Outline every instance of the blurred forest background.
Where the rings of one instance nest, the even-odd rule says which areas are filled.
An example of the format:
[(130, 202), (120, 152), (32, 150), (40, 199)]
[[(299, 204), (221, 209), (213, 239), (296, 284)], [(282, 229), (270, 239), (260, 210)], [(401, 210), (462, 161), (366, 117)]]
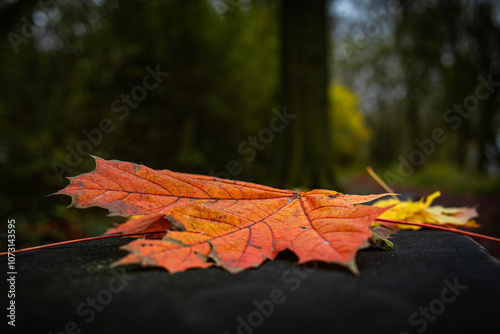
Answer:
[[(102, 209), (68, 210), (69, 198), (62, 196), (46, 196), (68, 185), (67, 177), (90, 171), (95, 165), (90, 155), (145, 164), (152, 168), (215, 175), (280, 187), (326, 188), (363, 192), (368, 191), (365, 168), (369, 164), (396, 190), (420, 186), (435, 190), (476, 195), (500, 194), (500, 3), (492, 1), (366, 1), (361, 3), (344, 0), (322, 1), (303, 9), (300, 0), (128, 0), (0, 0), (0, 29), (3, 37), (0, 46), (0, 210), (2, 219), (17, 219), (18, 247), (103, 233), (112, 221)], [(295, 62), (307, 56), (314, 71), (299, 71)], [(317, 103), (315, 111), (309, 110), (308, 101)]]

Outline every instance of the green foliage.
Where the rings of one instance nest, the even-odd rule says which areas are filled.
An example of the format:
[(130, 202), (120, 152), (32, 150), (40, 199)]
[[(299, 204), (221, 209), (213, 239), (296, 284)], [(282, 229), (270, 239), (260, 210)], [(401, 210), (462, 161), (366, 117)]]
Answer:
[[(238, 145), (270, 122), (273, 108), (281, 107), (276, 101), (278, 74), (278, 38), (275, 6), (256, 1), (246, 6), (233, 6), (222, 16), (217, 14), (207, 1), (135, 1), (120, 1), (119, 6), (111, 7), (112, 2), (97, 4), (78, 2), (57, 7), (60, 19), (47, 22), (45, 36), (29, 38), (15, 51), (6, 37), (0, 45), (2, 60), (0, 68), (0, 115), (5, 121), (0, 122), (0, 214), (18, 219), (21, 231), (42, 231), (51, 239), (49, 231), (35, 226), (49, 225), (64, 232), (52, 219), (58, 219), (74, 225), (78, 232), (68, 230), (67, 236), (95, 234), (91, 223), (75, 224), (69, 213), (62, 213), (57, 209), (68, 204), (67, 200), (58, 196), (44, 197), (67, 185), (67, 181), (57, 176), (53, 168), (54, 162), (65, 166), (60, 174), (65, 177), (89, 171), (94, 167), (89, 155), (144, 163), (152, 167), (207, 174), (225, 170), (227, 162), (233, 159), (245, 164), (245, 157), (238, 153)], [(38, 2), (18, 1), (11, 5), (5, 4), (0, 7), (0, 16), (10, 18), (0, 24), (3, 36), (13, 32), (22, 36), (24, 18), (31, 19), (39, 7)], [(122, 102), (113, 106), (115, 100), (123, 101), (123, 95), (131, 96), (134, 88), (142, 85), (148, 67), (170, 73), (155, 89), (147, 90), (147, 96), (132, 107)], [(81, 143), (89, 140), (83, 132), (98, 130), (103, 119), (108, 119), (112, 128), (87, 150)], [(236, 178), (257, 180), (265, 166), (257, 158), (251, 168), (244, 168)], [(88, 218), (81, 221), (91, 221), (96, 217), (88, 211)], [(58, 42), (48, 48), (44, 41)], [(77, 153), (69, 158), (68, 149)]]
[[(359, 21), (351, 22), (350, 28), (337, 38), (335, 65), (335, 75), (360, 96), (360, 106), (367, 118), (372, 134), (370, 145), (369, 163), (384, 166), (397, 163), (399, 154), (405, 156), (417, 148), (415, 142), (429, 137), (433, 129), (442, 128), (448, 137), (425, 162), (447, 164), (485, 174), (498, 169), (500, 165), (500, 146), (498, 142), (500, 109), (500, 90), (496, 87), (481, 98), (477, 95), (480, 75), (485, 79), (489, 76), (497, 83), (500, 79), (500, 69), (498, 58), (500, 51), (500, 29), (498, 13), (500, 9), (498, 2), (490, 1), (444, 1), (402, 2), (397, 11), (391, 11), (388, 2), (381, 1), (358, 7)], [(465, 112), (460, 115), (456, 106), (460, 106)], [(415, 163), (415, 168), (426, 168)]]
[(431, 187), (434, 189), (449, 193), (456, 193), (474, 195), (500, 195), (500, 177), (493, 178), (486, 175), (462, 170), (449, 164), (428, 164), (413, 175), (401, 186), (424, 187)]

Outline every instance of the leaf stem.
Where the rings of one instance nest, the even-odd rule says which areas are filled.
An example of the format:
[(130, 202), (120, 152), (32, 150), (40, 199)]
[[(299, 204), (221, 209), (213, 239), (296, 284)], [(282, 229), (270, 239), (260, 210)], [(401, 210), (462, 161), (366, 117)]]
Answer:
[[(369, 165), (366, 169), (370, 176), (381, 186), (389, 193), (394, 193), (394, 191), (377, 175)], [(392, 198), (397, 200), (397, 198), (395, 195), (391, 195)]]
[(446, 231), (456, 233), (462, 234), (474, 237), (480, 238), (497, 242), (500, 242), (500, 239), (498, 238), (488, 236), (471, 232), (469, 232), (452, 228), (429, 224), (422, 223), (410, 222), (395, 220), (383, 218), (377, 218), (376, 221), (399, 224), (411, 225), (425, 227), (433, 229), (437, 229)]
[(16, 254), (29, 251), (52, 247), (61, 245), (65, 245), (75, 243), (86, 241), (96, 240), (109, 238), (120, 237), (143, 235), (159, 233), (167, 233), (164, 229), (163, 231), (142, 232), (138, 233), (118, 234), (112, 234), (94, 237), (84, 238), (60, 242), (48, 244), (32, 247), (20, 249), (12, 252), (4, 252), (0, 253), (0, 256), (4, 256), (10, 254)]

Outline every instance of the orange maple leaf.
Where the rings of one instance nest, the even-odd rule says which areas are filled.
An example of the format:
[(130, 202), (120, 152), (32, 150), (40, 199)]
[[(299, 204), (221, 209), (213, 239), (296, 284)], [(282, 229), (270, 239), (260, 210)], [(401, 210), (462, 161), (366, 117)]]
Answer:
[(357, 204), (377, 199), (388, 194), (368, 195), (347, 195), (327, 190), (313, 190), (305, 193), (278, 189), (251, 183), (199, 175), (153, 170), (142, 165), (112, 160), (108, 161), (95, 157), (97, 167), (94, 171), (71, 178), (68, 186), (57, 193), (71, 196), (73, 205), (78, 208), (97, 206), (108, 209), (111, 215), (127, 216), (144, 215), (130, 219), (120, 226), (110, 229), (108, 233), (136, 233), (164, 229), (165, 233), (160, 240), (143, 239), (135, 240), (123, 247), (131, 253), (112, 265), (139, 263), (144, 266), (160, 266), (173, 273), (192, 268), (206, 268), (215, 264), (232, 273), (258, 266), (267, 259), (273, 260), (279, 252), (288, 249), (297, 255), (300, 263), (316, 260), (344, 265), (355, 273), (359, 273), (354, 260), (358, 250), (368, 246), (368, 240), (372, 235), (370, 228), (372, 222), (387, 209)]

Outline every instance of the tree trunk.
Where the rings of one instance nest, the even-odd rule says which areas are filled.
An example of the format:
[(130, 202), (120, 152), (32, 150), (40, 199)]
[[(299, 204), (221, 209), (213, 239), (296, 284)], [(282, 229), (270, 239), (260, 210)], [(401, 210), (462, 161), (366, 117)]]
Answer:
[(299, 186), (309, 188), (325, 188), (338, 189), (334, 175), (334, 166), (328, 109), (327, 88), (329, 80), (329, 72), (327, 66), (327, 27), (326, 0), (309, 1), (305, 0), (282, 0), (282, 92), (287, 112), (296, 116), (285, 129), (279, 145), (280, 149), (277, 157), (276, 172), (281, 185), (289, 186)]

